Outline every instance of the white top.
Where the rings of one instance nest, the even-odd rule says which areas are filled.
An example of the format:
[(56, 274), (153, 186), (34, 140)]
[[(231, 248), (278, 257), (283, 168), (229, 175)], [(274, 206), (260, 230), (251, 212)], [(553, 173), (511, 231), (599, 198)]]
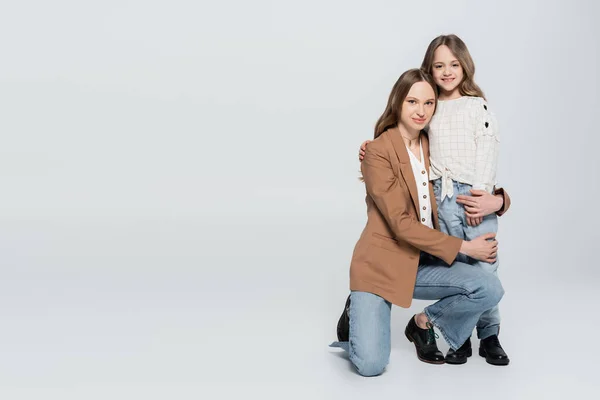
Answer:
[(429, 194), (429, 177), (425, 167), (422, 143), (420, 143), (420, 162), (408, 147), (407, 148), (413, 172), (417, 186), (419, 203), (419, 212), (421, 220), (421, 223), (433, 229), (432, 218), (431, 200)]
[(495, 116), (489, 111), (487, 103), (483, 98), (466, 96), (451, 100), (439, 100), (436, 111), (430, 122), (428, 132), (430, 146), (431, 180), (442, 178), (442, 192), (441, 199), (453, 196), (453, 187), (452, 180), (472, 185), (473, 189), (479, 189), (491, 192), (496, 183), (496, 173), (499, 147), (498, 126)]

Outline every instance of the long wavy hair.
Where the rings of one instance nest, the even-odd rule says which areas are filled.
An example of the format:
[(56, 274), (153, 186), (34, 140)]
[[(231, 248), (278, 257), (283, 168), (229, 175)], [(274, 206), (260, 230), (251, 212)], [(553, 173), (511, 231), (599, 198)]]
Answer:
[(431, 75), (423, 69), (409, 69), (401, 75), (391, 90), (385, 110), (375, 125), (374, 134), (374, 140), (388, 129), (397, 126), (400, 120), (402, 105), (411, 88), (415, 83), (424, 81), (430, 84), (434, 91), (435, 95), (435, 103), (437, 106), (437, 90), (436, 85)]
[[(448, 35), (441, 35), (432, 40), (427, 49), (421, 67), (421, 69), (433, 75), (433, 70), (434, 53), (437, 48), (443, 45), (448, 47), (458, 60), (463, 70), (463, 79), (459, 86), (459, 91), (462, 96), (472, 96), (485, 98), (484, 94), (480, 87), (474, 82), (475, 66), (472, 58), (465, 43), (457, 35), (452, 34)], [(435, 85), (436, 91), (439, 95), (439, 88)]]

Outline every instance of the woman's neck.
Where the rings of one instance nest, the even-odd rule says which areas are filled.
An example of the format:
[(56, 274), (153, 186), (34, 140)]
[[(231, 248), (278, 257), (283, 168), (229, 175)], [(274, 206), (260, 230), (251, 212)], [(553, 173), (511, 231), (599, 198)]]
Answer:
[(420, 134), (420, 130), (408, 128), (401, 123), (399, 123), (398, 128), (401, 135), (406, 146), (411, 147), (417, 146), (419, 143)]

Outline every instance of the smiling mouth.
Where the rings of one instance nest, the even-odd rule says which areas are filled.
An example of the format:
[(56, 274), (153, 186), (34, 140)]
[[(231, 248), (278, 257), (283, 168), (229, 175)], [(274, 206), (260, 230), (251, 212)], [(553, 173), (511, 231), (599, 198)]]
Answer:
[(447, 82), (451, 82), (456, 78), (442, 78), (442, 81)]
[(424, 123), (427, 120), (425, 119), (421, 119), (413, 118), (414, 121), (420, 124)]

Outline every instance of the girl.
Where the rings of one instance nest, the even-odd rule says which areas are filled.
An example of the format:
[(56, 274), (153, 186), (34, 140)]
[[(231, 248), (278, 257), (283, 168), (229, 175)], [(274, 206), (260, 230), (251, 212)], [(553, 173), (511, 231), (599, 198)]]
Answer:
[[(436, 113), (429, 124), (428, 135), (430, 143), (430, 174), (438, 207), (438, 214), (441, 231), (452, 236), (469, 240), (485, 233), (497, 233), (498, 223), (496, 214), (483, 215), (475, 212), (473, 199), (468, 194), (480, 195), (493, 192), (495, 186), (499, 144), (497, 120), (490, 111), (482, 91), (474, 81), (475, 65), (464, 42), (454, 34), (436, 37), (428, 46), (421, 69), (432, 74), (439, 95)], [(497, 306), (482, 314), (477, 323), (477, 333), (480, 340), (479, 354), (489, 363), (495, 365), (507, 365), (509, 360), (498, 339), (500, 320), (499, 310)], [(470, 338), (458, 349), (449, 351), (445, 362), (453, 364), (463, 364), (472, 353)], [(484, 262), (462, 257), (461, 261), (477, 266), (496, 275), (499, 261)]]
[[(437, 347), (433, 324), (439, 329), (452, 348), (458, 349), (469, 337), (482, 312), (496, 305), (504, 293), (497, 276), (467, 264), (455, 261), (459, 252), (480, 261), (493, 262), (497, 251), (497, 244), (492, 233), (468, 240), (453, 237), (436, 230), (438, 223), (436, 203), (432, 201), (433, 189), (429, 182), (429, 148), (427, 138), (421, 131), (429, 122), (436, 108), (437, 98), (434, 81), (428, 73), (417, 68), (403, 73), (392, 89), (385, 111), (376, 124), (374, 139), (365, 155), (361, 169), (367, 192), (367, 223), (355, 247), (350, 268), (350, 295), (338, 326), (338, 341), (330, 345), (348, 350), (351, 361), (362, 376), (379, 375), (388, 363), (390, 351), (390, 319), (391, 303), (408, 308), (413, 298), (438, 301), (410, 319), (405, 331), (406, 336), (415, 346), (418, 358), (423, 361), (436, 364), (444, 363), (444, 357)], [(506, 196), (503, 213), (510, 204)]]

